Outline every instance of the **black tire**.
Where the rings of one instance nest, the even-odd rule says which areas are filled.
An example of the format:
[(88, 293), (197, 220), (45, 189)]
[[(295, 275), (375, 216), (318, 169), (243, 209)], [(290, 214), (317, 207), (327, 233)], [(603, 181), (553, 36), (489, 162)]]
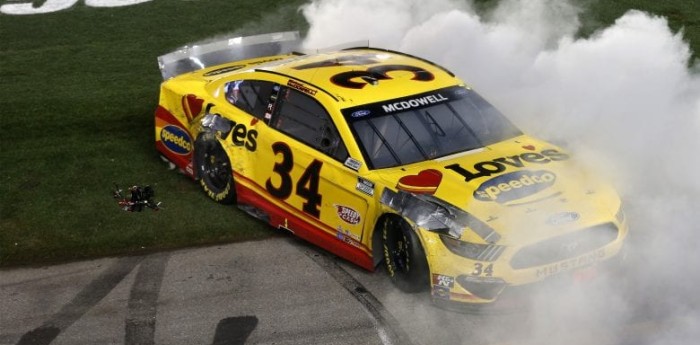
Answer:
[(215, 201), (222, 204), (231, 204), (236, 202), (235, 186), (230, 161), (226, 153), (219, 142), (208, 134), (204, 134), (198, 138), (195, 148), (195, 160), (197, 167), (197, 171), (201, 187), (208, 196)]
[(426, 256), (418, 237), (406, 221), (398, 217), (387, 217), (382, 225), (382, 237), (385, 268), (393, 283), (401, 290), (405, 292), (412, 293), (424, 291), (429, 287), (429, 269)]

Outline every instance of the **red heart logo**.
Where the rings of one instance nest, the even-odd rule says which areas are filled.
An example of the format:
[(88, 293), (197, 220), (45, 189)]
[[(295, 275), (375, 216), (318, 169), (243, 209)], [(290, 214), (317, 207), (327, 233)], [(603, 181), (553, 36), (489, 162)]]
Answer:
[(532, 151), (534, 151), (536, 149), (535, 146), (530, 144), (531, 145), (523, 145), (522, 148)]
[(254, 126), (259, 120), (257, 118), (253, 118), (251, 121), (250, 126)]
[(441, 182), (442, 176), (440, 171), (433, 169), (420, 171), (417, 175), (410, 175), (400, 178), (396, 187), (401, 190), (418, 194), (434, 194)]
[(197, 116), (201, 113), (203, 105), (204, 100), (199, 98), (192, 94), (189, 94), (182, 97), (182, 106), (185, 114), (187, 118), (190, 122)]

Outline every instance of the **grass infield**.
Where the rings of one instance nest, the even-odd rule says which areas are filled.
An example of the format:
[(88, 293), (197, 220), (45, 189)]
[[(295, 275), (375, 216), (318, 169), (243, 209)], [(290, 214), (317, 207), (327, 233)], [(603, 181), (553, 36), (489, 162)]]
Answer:
[[(242, 0), (170, 1), (158, 0), (138, 5), (115, 8), (90, 8), (80, 3), (67, 10), (46, 14), (19, 16), (0, 14), (0, 216), (0, 266), (47, 263), (103, 256), (141, 253), (164, 249), (265, 238), (274, 235), (275, 231), (233, 207), (218, 205), (208, 199), (190, 179), (169, 170), (154, 151), (153, 113), (157, 104), (160, 79), (156, 57), (186, 43), (217, 35), (234, 33), (243, 35), (306, 28), (308, 24), (297, 10), (306, 0)], [(588, 1), (583, 4), (589, 9), (584, 16), (584, 35), (609, 24), (632, 7), (668, 17), (673, 30), (682, 29), (694, 52), (700, 51), (700, 6), (693, 0), (636, 0)], [(163, 202), (164, 210), (157, 212), (130, 213), (119, 210), (110, 193), (114, 181), (125, 188), (130, 184), (149, 184), (155, 187), (156, 199)], [(494, 1), (477, 1), (480, 8), (488, 8)], [(0, 5), (17, 1), (0, 0)]]

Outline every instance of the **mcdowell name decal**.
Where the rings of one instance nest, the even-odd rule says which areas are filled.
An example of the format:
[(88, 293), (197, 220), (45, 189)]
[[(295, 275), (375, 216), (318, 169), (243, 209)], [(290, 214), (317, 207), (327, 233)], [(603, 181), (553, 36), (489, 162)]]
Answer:
[(439, 103), (450, 100), (445, 97), (438, 93), (438, 94), (426, 96), (418, 98), (393, 103), (384, 105), (382, 107), (385, 113), (390, 113), (398, 111), (421, 107), (426, 105)]
[(317, 91), (306, 86), (301, 83), (294, 80), (290, 80), (287, 82), (287, 86), (291, 88), (310, 95), (312, 96), (316, 95)]

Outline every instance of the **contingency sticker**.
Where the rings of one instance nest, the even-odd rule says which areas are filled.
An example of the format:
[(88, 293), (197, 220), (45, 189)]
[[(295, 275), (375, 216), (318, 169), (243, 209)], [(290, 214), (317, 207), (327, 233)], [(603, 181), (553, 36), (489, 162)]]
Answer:
[(345, 222), (352, 225), (356, 225), (360, 223), (361, 219), (359, 212), (347, 206), (341, 205), (335, 205), (338, 217)]
[(358, 176), (358, 181), (356, 187), (357, 190), (366, 194), (370, 196), (374, 196), (374, 190), (375, 184), (372, 182), (366, 179), (359, 177)]

